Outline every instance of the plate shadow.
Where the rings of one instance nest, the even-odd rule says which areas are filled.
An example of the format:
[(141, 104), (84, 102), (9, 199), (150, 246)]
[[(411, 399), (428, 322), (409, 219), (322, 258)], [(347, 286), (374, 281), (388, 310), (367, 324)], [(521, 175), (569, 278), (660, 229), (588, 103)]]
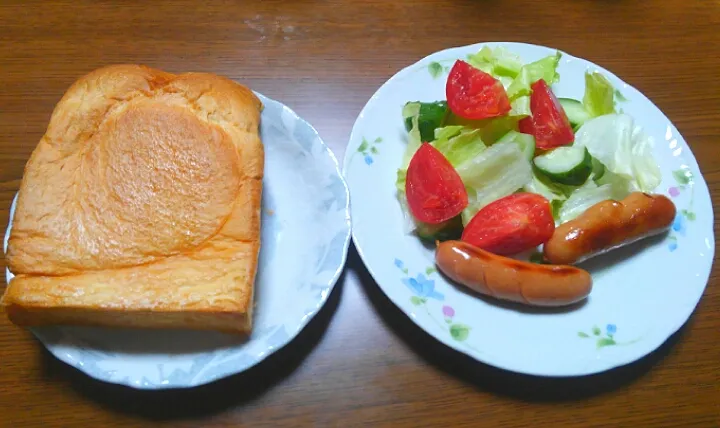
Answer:
[(365, 267), (353, 245), (348, 257), (348, 266), (354, 270), (369, 300), (385, 325), (396, 334), (398, 338), (424, 360), (440, 370), (480, 390), (530, 402), (557, 402), (582, 400), (614, 390), (631, 383), (645, 375), (651, 368), (666, 357), (693, 321), (693, 316), (660, 347), (646, 356), (632, 363), (597, 374), (573, 377), (547, 377), (522, 374), (494, 367), (476, 360), (443, 344), (420, 328), (391, 301), (381, 290)]
[(241, 373), (218, 380), (208, 384), (186, 389), (140, 390), (122, 385), (108, 383), (94, 379), (57, 359), (38, 342), (42, 350), (40, 356), (43, 376), (49, 380), (65, 382), (82, 397), (114, 412), (129, 414), (155, 421), (174, 420), (189, 418), (197, 418), (222, 412), (228, 409), (249, 404), (259, 399), (272, 387), (286, 380), (301, 366), (305, 359), (321, 341), (339, 305), (345, 274), (343, 273), (338, 279), (325, 304), (298, 335), (285, 346), (269, 356), (255, 366)]

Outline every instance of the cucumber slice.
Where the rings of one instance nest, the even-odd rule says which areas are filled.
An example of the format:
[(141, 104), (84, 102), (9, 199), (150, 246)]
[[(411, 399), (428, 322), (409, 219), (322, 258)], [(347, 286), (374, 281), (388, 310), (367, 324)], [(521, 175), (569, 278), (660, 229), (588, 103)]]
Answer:
[(517, 144), (521, 151), (531, 162), (535, 154), (535, 138), (531, 135), (525, 134), (512, 130), (508, 132), (497, 141), (497, 143), (510, 142)]
[(573, 129), (575, 129), (581, 125), (588, 120), (592, 118), (592, 115), (588, 112), (580, 101), (572, 99), (566, 98), (559, 98), (558, 100), (565, 112)]
[(407, 131), (411, 130), (413, 125), (412, 121), (413, 117), (418, 117), (418, 126), (422, 142), (430, 142), (434, 140), (434, 130), (443, 125), (449, 110), (446, 101), (431, 102), (433, 103), (413, 102), (407, 102), (403, 108), (403, 115), (405, 127)]
[(535, 166), (545, 175), (553, 181), (558, 183), (575, 186), (583, 184), (588, 178), (593, 168), (592, 161), (592, 157), (584, 146), (567, 146), (557, 148), (543, 155), (539, 156), (534, 159)]

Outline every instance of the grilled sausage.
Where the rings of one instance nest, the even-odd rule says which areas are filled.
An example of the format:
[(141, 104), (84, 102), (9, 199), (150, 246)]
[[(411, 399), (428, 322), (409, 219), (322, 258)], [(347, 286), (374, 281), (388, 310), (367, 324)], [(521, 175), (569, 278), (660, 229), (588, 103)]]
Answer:
[(438, 244), (436, 252), (436, 263), (440, 271), (453, 280), (479, 293), (502, 299), (535, 306), (563, 306), (577, 302), (588, 296), (592, 288), (592, 279), (587, 271), (571, 266), (545, 265), (531, 263), (493, 254), (462, 241), (446, 241)]
[(676, 208), (670, 199), (662, 195), (652, 195), (639, 192), (634, 192), (621, 201), (607, 200), (592, 206), (576, 218), (557, 227), (549, 241), (544, 244), (543, 253), (546, 262), (557, 264), (573, 264), (581, 262), (589, 258), (647, 237), (659, 234), (669, 229), (676, 215)]

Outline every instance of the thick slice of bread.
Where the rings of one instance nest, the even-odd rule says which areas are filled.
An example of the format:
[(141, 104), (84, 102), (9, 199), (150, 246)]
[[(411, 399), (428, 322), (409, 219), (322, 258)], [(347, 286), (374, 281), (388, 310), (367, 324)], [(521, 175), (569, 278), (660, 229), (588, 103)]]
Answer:
[(99, 69), (77, 80), (56, 106), (46, 132), (27, 164), (19, 192), (7, 257), (9, 268), (16, 275), (7, 288), (2, 302), (11, 321), (19, 325), (70, 324), (155, 328), (185, 328), (240, 332), (250, 331), (254, 283), (260, 243), (260, 216), (264, 153), (258, 130), (262, 103), (248, 88), (223, 77), (202, 73), (172, 74), (142, 66), (118, 65)]

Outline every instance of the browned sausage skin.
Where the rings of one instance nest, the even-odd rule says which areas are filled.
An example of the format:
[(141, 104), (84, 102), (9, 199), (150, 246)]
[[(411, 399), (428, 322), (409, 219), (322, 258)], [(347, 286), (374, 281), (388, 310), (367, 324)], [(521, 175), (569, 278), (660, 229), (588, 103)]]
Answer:
[(589, 258), (644, 238), (664, 232), (671, 226), (676, 214), (676, 208), (670, 199), (662, 195), (654, 195), (638, 192), (634, 192), (621, 201), (607, 200), (592, 206), (576, 218), (557, 227), (549, 241), (544, 244), (543, 253), (546, 261), (556, 264), (573, 264), (581, 262)]
[(446, 241), (438, 244), (436, 252), (436, 263), (440, 271), (454, 281), (468, 287), (476, 292), (497, 298), (535, 306), (563, 306), (577, 302), (588, 296), (592, 288), (592, 279), (587, 271), (571, 266), (543, 265), (525, 262), (493, 254), (461, 241)]

